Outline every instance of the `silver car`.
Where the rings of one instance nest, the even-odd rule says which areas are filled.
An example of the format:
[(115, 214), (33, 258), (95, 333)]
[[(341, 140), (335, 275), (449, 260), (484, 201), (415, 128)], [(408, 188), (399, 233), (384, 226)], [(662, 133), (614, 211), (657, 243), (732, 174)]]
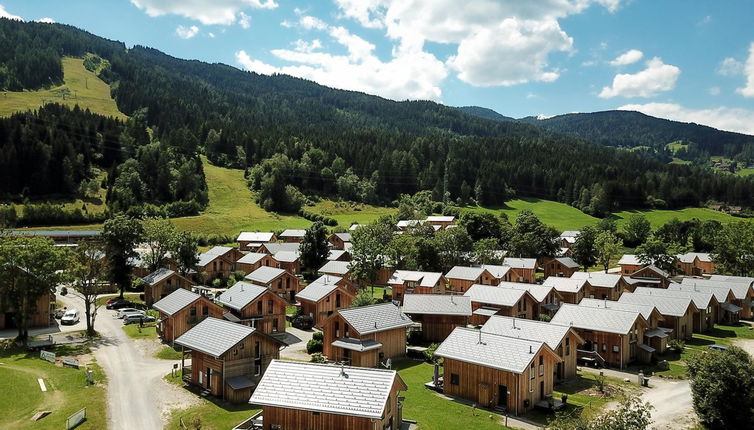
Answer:
[(155, 317), (141, 314), (130, 314), (123, 317), (124, 325), (143, 322), (143, 323), (154, 322), (156, 321)]
[(129, 307), (127, 308), (123, 308), (118, 310), (116, 316), (120, 319), (124, 318), (127, 314), (138, 314), (145, 315), (145, 311), (134, 308)]

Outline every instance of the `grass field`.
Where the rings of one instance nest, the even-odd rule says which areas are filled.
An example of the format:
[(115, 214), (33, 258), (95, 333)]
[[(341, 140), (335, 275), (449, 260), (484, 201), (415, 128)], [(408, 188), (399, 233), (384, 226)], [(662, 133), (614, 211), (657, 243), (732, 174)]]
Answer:
[[(64, 71), (64, 84), (50, 89), (35, 91), (11, 92), (3, 92), (0, 96), (0, 116), (8, 116), (16, 112), (35, 109), (47, 103), (57, 103), (72, 106), (78, 104), (81, 108), (86, 108), (95, 113), (125, 119), (125, 115), (119, 111), (110, 94), (110, 86), (83, 67), (83, 59), (66, 57), (62, 59)], [(71, 92), (62, 97), (66, 89)]]
[(155, 358), (167, 360), (179, 360), (182, 358), (182, 354), (180, 350), (177, 350), (172, 347), (168, 346), (164, 346), (162, 349), (155, 354)]
[[(15, 347), (0, 352), (0, 429), (14, 429), (57, 430), (65, 428), (66, 418), (82, 408), (87, 407), (87, 419), (76, 429), (102, 429), (107, 427), (105, 400), (104, 374), (96, 364), (91, 364), (90, 369), (94, 371), (96, 385), (87, 386), (85, 370), (59, 367), (38, 358), (38, 353), (26, 353)], [(35, 423), (29, 419), (36, 413), (44, 410), (49, 410), (53, 413)], [(47, 392), (41, 392), (37, 378), (42, 378), (47, 388)], [(59, 350), (57, 355), (62, 355), (65, 351)]]
[(133, 324), (125, 325), (122, 327), (123, 331), (127, 334), (127, 336), (133, 339), (157, 339), (156, 327), (153, 325), (141, 327), (136, 323)]

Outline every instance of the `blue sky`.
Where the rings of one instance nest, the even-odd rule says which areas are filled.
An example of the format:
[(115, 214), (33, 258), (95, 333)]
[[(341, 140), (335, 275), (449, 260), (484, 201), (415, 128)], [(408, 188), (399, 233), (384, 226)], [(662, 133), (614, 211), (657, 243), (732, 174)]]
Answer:
[(0, 0), (0, 16), (14, 16), (26, 20), (48, 19), (78, 27), (108, 38), (154, 47), (176, 57), (224, 63), (261, 73), (286, 73), (311, 79), (329, 86), (362, 91), (394, 99), (431, 99), (449, 105), (480, 105), (514, 117), (606, 110), (620, 108), (638, 110), (652, 115), (754, 134), (754, 2), (747, 0), (706, 1), (698, 0), (544, 0), (532, 1), (510, 0), (328, 0), (306, 1), (270, 0), (33, 0)]

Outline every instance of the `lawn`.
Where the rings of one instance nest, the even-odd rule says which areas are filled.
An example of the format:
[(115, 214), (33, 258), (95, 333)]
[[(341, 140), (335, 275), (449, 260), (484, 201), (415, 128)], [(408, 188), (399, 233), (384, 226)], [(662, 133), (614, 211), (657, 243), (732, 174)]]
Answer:
[[(144, 302), (140, 297), (140, 293), (124, 293), (124, 298), (127, 300), (137, 304), (143, 304)], [(98, 306), (105, 306), (107, 301), (114, 296), (104, 296), (97, 298), (96, 302)], [(109, 309), (104, 311), (109, 312)]]
[(658, 228), (672, 219), (677, 218), (682, 221), (690, 220), (694, 218), (697, 218), (703, 221), (708, 220), (716, 220), (725, 223), (731, 222), (737, 220), (741, 220), (730, 215), (710, 209), (704, 208), (687, 208), (678, 210), (664, 210), (658, 209), (654, 210), (634, 211), (624, 211), (613, 214), (617, 219), (617, 223), (620, 229), (626, 218), (632, 214), (640, 213), (646, 216), (654, 229)]
[[(87, 419), (77, 429), (101, 429), (107, 427), (106, 411), (105, 376), (101, 369), (94, 363), (88, 367), (94, 371), (96, 385), (87, 386), (85, 370), (59, 367), (38, 358), (38, 353), (27, 353), (14, 346), (0, 352), (0, 418), (0, 428), (55, 430), (65, 428), (65, 422), (68, 417), (83, 407), (87, 407)], [(44, 410), (49, 410), (53, 413), (35, 423), (29, 419), (36, 413)], [(42, 378), (47, 388), (47, 392), (41, 392), (37, 378)], [(64, 354), (61, 349), (57, 355)]]
[[(85, 69), (83, 65), (83, 59), (78, 58), (64, 57), (62, 61), (64, 70), (64, 84), (54, 88), (36, 91), (4, 92), (0, 95), (0, 116), (8, 116), (16, 112), (34, 109), (51, 102), (73, 106), (77, 104), (83, 108), (87, 108), (94, 113), (126, 119), (125, 115), (119, 111), (115, 102), (110, 95), (110, 86), (99, 78), (93, 73)], [(64, 98), (63, 92), (67, 93)]]
[[(92, 196), (83, 200), (79, 198), (74, 199), (68, 198), (34, 198), (30, 200), (30, 204), (48, 203), (62, 207), (65, 211), (72, 211), (79, 208), (83, 213), (98, 214), (103, 212), (107, 209), (106, 200), (107, 189), (100, 188), (96, 196)], [(19, 204), (11, 203), (15, 208), (17, 215), (21, 216), (23, 213), (24, 204)], [(100, 182), (106, 178), (106, 172), (100, 171), (97, 178)]]
[[(186, 428), (192, 428), (199, 421), (202, 430), (227, 430), (246, 420), (252, 415), (260, 410), (247, 404), (237, 405), (233, 405), (218, 399), (211, 398), (213, 400), (200, 399), (201, 404), (187, 408), (173, 411), (168, 424), (166, 425), (165, 429), (177, 430), (183, 430)], [(178, 371), (177, 376), (166, 375), (164, 379), (170, 383), (181, 387), (185, 387)]]
[[(411, 360), (394, 361), (394, 367), (410, 389), (400, 394), (405, 396), (403, 418), (417, 421), (420, 430), (464, 429), (485, 430), (497, 430), (504, 428), (501, 423), (504, 418), (497, 414), (484, 410), (478, 410), (474, 412), (470, 406), (443, 398), (433, 391), (425, 388), (423, 384), (431, 380), (433, 373), (433, 366), (427, 363)], [(492, 419), (487, 417), (492, 415)]]
[(124, 325), (122, 328), (128, 337), (135, 339), (157, 339), (156, 327), (153, 325), (145, 325), (144, 327), (140, 327), (138, 323), (134, 324)]
[(181, 351), (169, 346), (165, 346), (155, 354), (155, 358), (167, 360), (179, 360), (183, 357)]
[(326, 216), (337, 220), (339, 226), (346, 228), (350, 227), (353, 223), (364, 224), (369, 223), (385, 215), (391, 215), (395, 213), (396, 209), (392, 208), (367, 205), (359, 203), (347, 202), (337, 202), (329, 200), (323, 200), (310, 207), (304, 208), (308, 211)]

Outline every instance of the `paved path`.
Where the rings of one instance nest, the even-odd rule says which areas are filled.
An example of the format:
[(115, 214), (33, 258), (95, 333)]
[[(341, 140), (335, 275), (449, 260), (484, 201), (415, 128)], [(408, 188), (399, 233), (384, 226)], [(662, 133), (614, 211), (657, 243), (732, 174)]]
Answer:
[[(161, 378), (170, 372), (174, 361), (160, 360), (144, 356), (122, 329), (122, 320), (115, 318), (115, 312), (101, 307), (94, 326), (100, 334), (100, 339), (93, 343), (94, 356), (107, 374), (108, 380), (108, 427), (113, 430), (124, 429), (132, 429), (155, 430), (163, 428), (162, 406), (157, 401), (165, 401), (155, 396), (155, 388), (169, 385)], [(73, 305), (83, 310), (83, 302), (76, 292), (66, 298)]]
[(292, 327), (286, 327), (286, 332), (287, 336), (286, 339), (289, 344), (286, 348), (282, 349), (280, 354), (281, 358), (294, 360), (309, 361), (310, 356), (306, 351), (307, 342), (312, 339), (315, 330), (302, 330)]

